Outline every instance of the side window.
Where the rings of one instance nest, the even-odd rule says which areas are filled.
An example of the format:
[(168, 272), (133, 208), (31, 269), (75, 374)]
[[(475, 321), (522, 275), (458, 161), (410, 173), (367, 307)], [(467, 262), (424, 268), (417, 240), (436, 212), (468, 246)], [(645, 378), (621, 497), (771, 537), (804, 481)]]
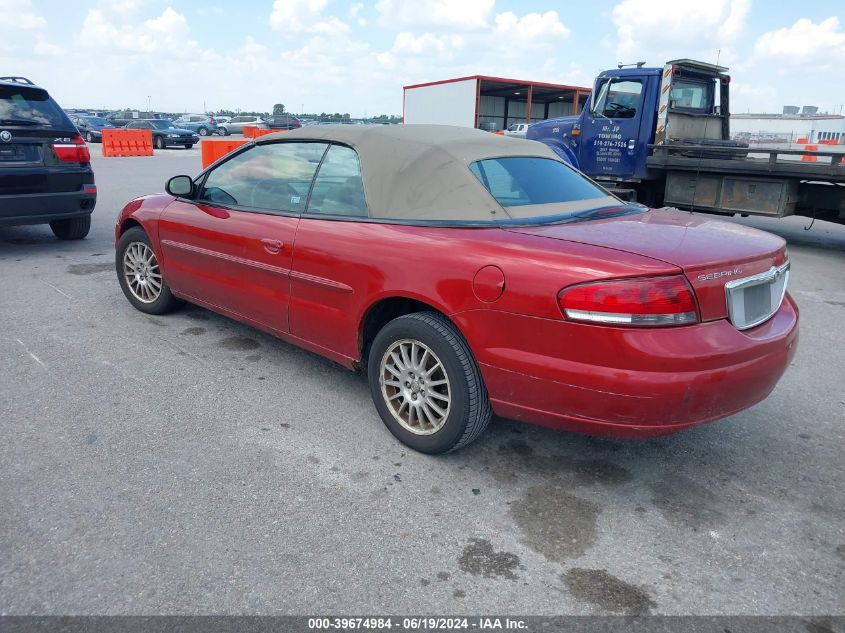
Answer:
[(304, 209), (313, 178), (328, 144), (322, 143), (296, 143), (288, 142), (255, 146), (224, 162), (208, 174), (198, 200), (215, 204), (250, 208), (272, 212), (301, 213)]
[(609, 118), (633, 118), (636, 114), (643, 86), (641, 81), (618, 78), (604, 82), (598, 90), (590, 112), (595, 116), (603, 116)]
[(347, 146), (332, 145), (325, 157), (315, 180), (307, 212), (314, 214), (341, 215), (364, 217), (368, 215), (359, 160), (356, 152)]

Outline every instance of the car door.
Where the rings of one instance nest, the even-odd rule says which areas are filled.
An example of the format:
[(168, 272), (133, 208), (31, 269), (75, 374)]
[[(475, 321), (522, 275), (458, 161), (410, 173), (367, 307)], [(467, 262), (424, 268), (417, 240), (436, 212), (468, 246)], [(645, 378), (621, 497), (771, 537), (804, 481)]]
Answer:
[(599, 178), (603, 176), (622, 179), (634, 178), (637, 167), (640, 122), (643, 114), (643, 98), (645, 94), (645, 83), (641, 77), (611, 77), (597, 82), (597, 89), (590, 101), (590, 109), (582, 117), (579, 156), (580, 169), (591, 176)]
[(378, 282), (379, 273), (354, 263), (368, 248), (367, 232), (359, 230), (365, 225), (355, 220), (368, 216), (358, 156), (354, 150), (342, 145), (330, 145), (317, 174), (307, 207), (301, 218), (294, 247), (293, 269), (291, 275), (291, 295), (290, 322), (291, 334), (322, 348), (347, 357), (354, 357), (358, 317), (367, 286)]
[(327, 146), (323, 143), (295, 142), (280, 142), (250, 146), (208, 172), (197, 181), (197, 191), (191, 199), (177, 199), (164, 210), (159, 223), (159, 237), (168, 284), (178, 294), (261, 327), (283, 333), (288, 332), (288, 315), (290, 272), (294, 242), (300, 215), (304, 208), (314, 175)]

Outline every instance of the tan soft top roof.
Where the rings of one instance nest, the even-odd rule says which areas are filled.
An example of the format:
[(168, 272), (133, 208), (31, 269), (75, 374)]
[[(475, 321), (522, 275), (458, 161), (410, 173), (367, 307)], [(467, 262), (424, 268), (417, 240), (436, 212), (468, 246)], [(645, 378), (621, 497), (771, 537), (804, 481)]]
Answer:
[[(356, 149), (360, 159), (365, 193), (371, 217), (410, 220), (475, 221), (488, 222), (533, 214), (515, 207), (503, 208), (468, 168), (469, 164), (478, 160), (507, 156), (529, 156), (547, 158), (562, 162), (551, 149), (542, 143), (498, 135), (475, 129), (437, 125), (317, 125), (261, 136), (255, 140), (259, 144), (281, 140), (312, 140), (336, 142)], [(562, 204), (560, 212), (571, 210)]]

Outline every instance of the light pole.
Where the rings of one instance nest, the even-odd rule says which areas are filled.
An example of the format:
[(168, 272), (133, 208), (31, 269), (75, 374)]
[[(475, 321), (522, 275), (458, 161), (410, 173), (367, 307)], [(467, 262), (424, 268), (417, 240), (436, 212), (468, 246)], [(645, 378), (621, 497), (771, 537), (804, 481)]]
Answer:
[(148, 95), (148, 112), (151, 112), (151, 97), (152, 96)]

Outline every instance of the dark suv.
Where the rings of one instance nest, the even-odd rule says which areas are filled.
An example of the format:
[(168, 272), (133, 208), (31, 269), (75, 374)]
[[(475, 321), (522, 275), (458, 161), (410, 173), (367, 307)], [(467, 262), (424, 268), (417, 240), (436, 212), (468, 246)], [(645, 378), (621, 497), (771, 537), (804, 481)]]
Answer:
[(44, 89), (21, 77), (0, 77), (0, 226), (48, 223), (56, 236), (61, 239), (83, 239), (88, 233), (97, 194), (88, 146), (65, 113)]
[(288, 130), (300, 128), (301, 124), (300, 120), (295, 116), (287, 114), (281, 115), (272, 115), (266, 118), (266, 122), (269, 129), (280, 130)]

